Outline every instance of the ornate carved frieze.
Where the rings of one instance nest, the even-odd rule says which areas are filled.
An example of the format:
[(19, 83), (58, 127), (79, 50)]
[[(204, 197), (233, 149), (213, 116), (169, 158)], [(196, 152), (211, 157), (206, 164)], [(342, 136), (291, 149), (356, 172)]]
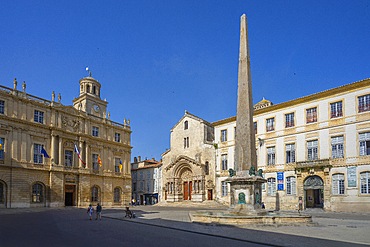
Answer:
[(62, 115), (61, 118), (63, 127), (70, 130), (73, 130), (73, 132), (77, 132), (79, 129), (80, 125), (80, 121), (75, 119), (73, 119), (69, 117)]

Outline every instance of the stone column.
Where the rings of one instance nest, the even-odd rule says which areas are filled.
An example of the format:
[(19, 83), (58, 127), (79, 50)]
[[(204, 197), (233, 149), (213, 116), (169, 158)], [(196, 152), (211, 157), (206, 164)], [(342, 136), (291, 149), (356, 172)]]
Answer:
[(63, 165), (63, 156), (64, 158), (63, 149), (63, 142), (62, 137), (59, 136), (59, 141), (58, 146), (59, 144), (58, 151), (58, 165)]

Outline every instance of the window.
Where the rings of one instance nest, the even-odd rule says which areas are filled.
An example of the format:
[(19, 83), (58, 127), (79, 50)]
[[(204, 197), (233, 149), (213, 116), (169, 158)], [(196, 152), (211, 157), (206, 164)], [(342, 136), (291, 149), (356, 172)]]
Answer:
[(114, 190), (114, 203), (120, 203), (121, 201), (121, 189), (118, 187), (117, 186)]
[(342, 110), (342, 101), (338, 101), (340, 102), (331, 103), (330, 105), (331, 111), (331, 118), (335, 118), (344, 116), (343, 115)]
[(34, 163), (39, 164), (43, 164), (43, 156), (41, 152), (41, 151), (43, 147), (43, 145), (39, 144), (34, 144)]
[(332, 191), (333, 195), (339, 195), (344, 194), (344, 175), (342, 174), (334, 174), (332, 177)]
[(43, 124), (44, 122), (44, 112), (36, 110), (34, 112), (34, 122), (40, 123)]
[(0, 160), (4, 160), (4, 144), (5, 146), (4, 142), (4, 138), (0, 138)]
[(255, 122), (253, 123), (254, 127), (254, 133), (257, 134), (257, 122)]
[(221, 156), (222, 170), (228, 170), (228, 166), (227, 162), (228, 164), (227, 158), (228, 160), (227, 154), (222, 154)]
[(5, 101), (1, 100), (0, 101), (0, 114), (4, 114), (5, 110), (4, 112), (5, 108)]
[(269, 196), (274, 196), (276, 192), (276, 179), (274, 178), (268, 178), (267, 182), (268, 186), (268, 190), (267, 193)]
[(189, 137), (185, 137), (187, 138), (184, 138), (184, 148), (189, 148)]
[(288, 113), (290, 114), (285, 114), (285, 126), (286, 128), (293, 127), (294, 127), (294, 113)]
[(308, 141), (307, 144), (307, 159), (310, 161), (319, 159), (318, 158), (318, 141), (316, 140), (312, 140), (314, 141)]
[(358, 109), (359, 113), (362, 112), (370, 111), (370, 94), (366, 95), (358, 97)]
[(115, 137), (114, 138), (115, 142), (120, 142), (121, 141), (121, 137), (120, 133), (115, 133)]
[(267, 165), (275, 165), (275, 147), (268, 147), (267, 150)]
[(266, 130), (267, 132), (272, 131), (274, 131), (274, 118), (270, 118), (266, 120)]
[(209, 175), (209, 162), (207, 161), (206, 160), (204, 168), (205, 174), (205, 175)]
[(227, 140), (227, 130), (225, 129), (223, 130), (221, 130), (221, 142), (226, 142)]
[(227, 182), (223, 181), (221, 183), (222, 192), (222, 196), (227, 196), (228, 194), (228, 187)]
[(93, 161), (92, 167), (94, 172), (95, 172), (99, 171), (98, 156), (98, 154), (92, 154), (92, 163)]
[(93, 92), (91, 93), (96, 94), (96, 86), (94, 84), (93, 88), (92, 86)]
[(135, 181), (133, 184), (133, 191), (136, 191), (137, 189), (137, 185)]
[(32, 202), (35, 203), (42, 203), (43, 201), (43, 185), (40, 183), (35, 183), (32, 187)]
[(314, 108), (306, 109), (306, 122), (308, 123), (312, 123), (317, 122), (317, 109), (315, 106)]
[(115, 158), (115, 172), (117, 173), (121, 172), (120, 165), (121, 161), (120, 158)]
[(370, 172), (364, 172), (360, 174), (361, 191), (361, 194), (370, 194)]
[(286, 163), (294, 163), (295, 161), (295, 144), (286, 144)]
[(65, 166), (68, 167), (72, 167), (73, 161), (73, 151), (67, 150), (65, 150)]
[(367, 133), (363, 133), (359, 134), (360, 148), (360, 156), (363, 156), (370, 155), (370, 132), (365, 132)]
[(286, 178), (286, 191), (287, 195), (296, 195), (296, 178), (292, 176), (290, 176)]
[(184, 124), (184, 130), (187, 130), (188, 128), (188, 121), (185, 121)]
[(344, 140), (343, 136), (336, 136), (338, 137), (333, 137), (331, 138), (332, 154), (332, 158), (343, 158), (344, 156), (344, 146), (343, 144)]
[(99, 202), (99, 188), (97, 186), (93, 186), (91, 190), (91, 202)]
[(95, 126), (93, 126), (92, 129), (92, 136), (98, 137), (99, 135), (99, 128)]

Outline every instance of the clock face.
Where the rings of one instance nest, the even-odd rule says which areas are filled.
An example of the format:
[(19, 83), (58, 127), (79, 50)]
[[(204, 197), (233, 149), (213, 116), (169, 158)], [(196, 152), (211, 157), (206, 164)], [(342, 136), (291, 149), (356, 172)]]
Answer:
[(93, 109), (97, 112), (99, 112), (100, 108), (98, 105), (93, 105)]

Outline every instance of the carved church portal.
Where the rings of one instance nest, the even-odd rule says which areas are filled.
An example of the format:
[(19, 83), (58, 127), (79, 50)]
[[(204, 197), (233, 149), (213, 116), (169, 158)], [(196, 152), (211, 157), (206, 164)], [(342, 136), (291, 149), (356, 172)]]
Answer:
[(306, 204), (306, 208), (323, 208), (323, 204), (324, 198), (323, 194), (324, 184), (322, 179), (318, 176), (310, 176), (304, 181), (305, 199)]
[(192, 192), (192, 171), (189, 169), (184, 169), (181, 174), (181, 179), (183, 183), (183, 200), (191, 200)]

